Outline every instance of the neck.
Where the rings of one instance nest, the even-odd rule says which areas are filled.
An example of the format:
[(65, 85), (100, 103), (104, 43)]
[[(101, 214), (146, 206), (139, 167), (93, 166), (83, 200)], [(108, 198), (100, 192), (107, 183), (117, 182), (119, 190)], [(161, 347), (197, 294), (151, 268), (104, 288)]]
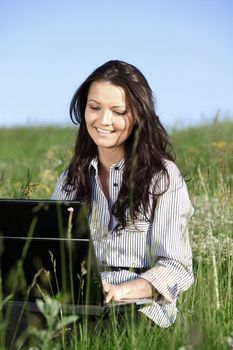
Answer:
[(115, 164), (121, 161), (124, 157), (124, 153), (122, 150), (121, 153), (118, 149), (117, 152), (113, 149), (114, 150), (104, 149), (98, 149), (99, 169), (102, 173), (109, 174), (110, 166), (111, 168), (112, 164)]

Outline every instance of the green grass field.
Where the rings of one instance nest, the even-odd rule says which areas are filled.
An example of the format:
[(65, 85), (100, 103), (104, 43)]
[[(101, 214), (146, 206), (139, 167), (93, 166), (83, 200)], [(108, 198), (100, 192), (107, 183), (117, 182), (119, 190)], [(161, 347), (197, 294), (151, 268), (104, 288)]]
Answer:
[[(88, 337), (83, 333), (77, 338), (71, 338), (70, 343), (66, 345), (61, 340), (63, 335), (38, 345), (38, 349), (135, 349), (182, 350), (201, 349), (205, 350), (228, 349), (233, 349), (233, 192), (233, 120), (227, 120), (180, 130), (171, 130), (171, 139), (177, 155), (177, 163), (186, 179), (192, 203), (196, 211), (190, 222), (190, 237), (193, 250), (194, 262), (195, 282), (191, 289), (180, 296), (178, 302), (179, 313), (175, 324), (168, 329), (163, 329), (141, 325), (136, 328), (131, 324), (124, 329), (115, 328), (111, 333), (107, 332), (103, 337)], [(0, 129), (0, 198), (49, 198), (60, 172), (65, 169), (71, 156), (77, 129), (69, 128), (44, 127), (38, 128)], [(4, 349), (4, 345), (0, 344), (0, 350)]]

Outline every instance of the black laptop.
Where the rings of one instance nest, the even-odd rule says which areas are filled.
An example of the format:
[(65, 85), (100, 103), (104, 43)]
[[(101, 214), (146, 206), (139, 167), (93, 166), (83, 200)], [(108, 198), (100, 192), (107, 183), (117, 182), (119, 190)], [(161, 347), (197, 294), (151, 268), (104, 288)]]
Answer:
[(85, 209), (80, 202), (19, 200), (0, 200), (0, 264), (3, 298), (12, 295), (11, 300), (15, 303), (26, 303), (27, 308), (36, 309), (36, 299), (42, 298), (46, 295), (55, 296), (60, 295), (61, 301), (65, 311), (70, 312), (76, 307), (75, 313), (82, 313), (84, 305), (90, 305), (88, 312), (95, 314), (101, 312), (104, 302), (104, 298), (98, 265), (91, 239), (87, 217)]
[[(9, 302), (24, 306), (31, 311), (37, 311), (36, 300), (42, 298), (46, 295), (55, 296), (59, 295), (64, 312), (79, 314), (102, 315), (110, 305), (105, 305), (98, 263), (91, 238), (86, 208), (78, 201), (30, 200), (13, 200), (1, 199), (0, 204), (0, 267), (3, 299), (10, 295)], [(136, 306), (152, 301), (143, 299), (132, 301)], [(131, 304), (124, 302), (120, 304)]]

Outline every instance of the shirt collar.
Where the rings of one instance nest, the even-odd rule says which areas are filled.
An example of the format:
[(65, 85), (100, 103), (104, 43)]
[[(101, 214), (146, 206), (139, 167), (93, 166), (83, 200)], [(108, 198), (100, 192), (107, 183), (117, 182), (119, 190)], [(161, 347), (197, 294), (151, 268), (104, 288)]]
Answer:
[[(125, 160), (123, 159), (117, 163), (111, 165), (110, 169), (114, 169), (116, 170), (123, 171), (124, 166), (125, 164)], [(98, 157), (96, 157), (92, 159), (89, 165), (89, 170), (90, 172), (91, 168), (94, 168), (97, 174), (98, 170)]]
[(96, 157), (92, 159), (89, 165), (89, 170), (90, 172), (91, 168), (93, 168), (97, 171), (95, 172), (98, 172), (98, 158)]

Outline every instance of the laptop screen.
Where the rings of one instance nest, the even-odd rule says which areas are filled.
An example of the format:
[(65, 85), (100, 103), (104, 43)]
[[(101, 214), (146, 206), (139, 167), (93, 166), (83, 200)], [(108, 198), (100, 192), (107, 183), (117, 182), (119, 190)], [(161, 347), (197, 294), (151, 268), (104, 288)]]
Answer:
[(34, 302), (37, 298), (41, 298), (45, 295), (60, 295), (63, 303), (69, 305), (103, 305), (102, 287), (96, 258), (91, 238), (86, 211), (84, 207), (80, 202), (31, 200), (0, 200), (0, 264), (3, 294), (4, 298), (11, 293), (13, 301), (26, 301)]

